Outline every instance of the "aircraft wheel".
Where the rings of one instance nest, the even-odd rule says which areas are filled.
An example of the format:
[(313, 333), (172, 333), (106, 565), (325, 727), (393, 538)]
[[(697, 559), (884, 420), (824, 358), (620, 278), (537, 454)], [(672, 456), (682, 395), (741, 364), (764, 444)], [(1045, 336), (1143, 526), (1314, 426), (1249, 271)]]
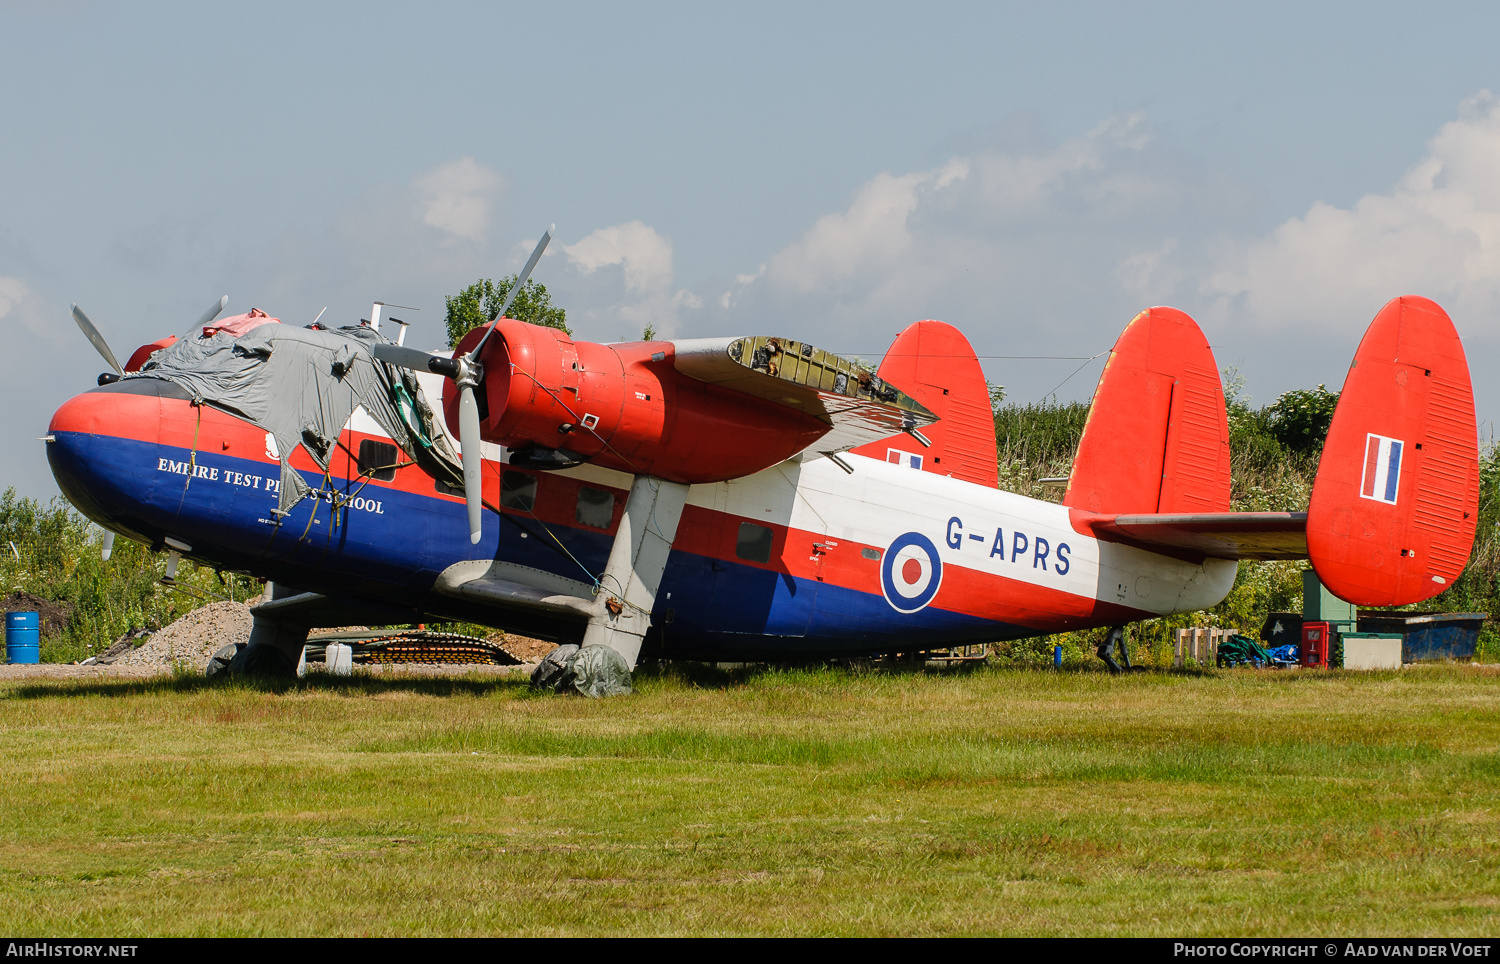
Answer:
[(278, 648), (268, 645), (251, 646), (247, 645), (239, 648), (224, 668), (231, 678), (241, 678), (254, 676), (276, 679), (297, 679), (297, 666)]
[(228, 670), (235, 657), (244, 648), (244, 644), (228, 644), (213, 654), (204, 670), (205, 677), (213, 677)]

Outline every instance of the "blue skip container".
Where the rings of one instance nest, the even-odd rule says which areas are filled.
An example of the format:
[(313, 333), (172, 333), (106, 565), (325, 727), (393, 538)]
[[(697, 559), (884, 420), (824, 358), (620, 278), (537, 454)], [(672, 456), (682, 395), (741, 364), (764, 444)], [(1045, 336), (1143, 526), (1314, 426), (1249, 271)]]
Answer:
[(39, 664), (39, 631), (40, 621), (38, 612), (6, 612), (6, 652), (7, 662), (11, 664)]

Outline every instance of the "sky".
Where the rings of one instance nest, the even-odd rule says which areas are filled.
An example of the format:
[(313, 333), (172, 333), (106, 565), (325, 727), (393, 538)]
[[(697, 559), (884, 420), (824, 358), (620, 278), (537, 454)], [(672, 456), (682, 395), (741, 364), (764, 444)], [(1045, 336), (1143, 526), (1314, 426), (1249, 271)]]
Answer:
[(358, 321), (376, 300), (414, 307), (409, 344), (441, 346), (444, 298), (477, 279), (515, 272), (549, 223), (558, 230), (536, 273), (581, 340), (635, 340), (648, 324), (666, 338), (775, 333), (876, 362), (900, 329), (924, 317), (959, 326), (1012, 402), (1087, 400), (1109, 347), (1136, 311), (1164, 303), (1190, 313), (1257, 406), (1292, 388), (1340, 387), (1364, 326), (1391, 297), (1424, 294), (1447, 308), (1467, 346), (1484, 439), (1500, 417), (1500, 397), (1487, 376), (1500, 362), (1500, 184), (1500, 7), (1479, 4), (591, 3), (134, 4), (0, 1), (0, 380), (10, 416), (0, 424), (0, 484), (38, 498), (57, 494), (39, 439), (53, 411), (105, 368), (68, 316), (76, 300), (125, 359), (139, 345), (185, 329), (224, 293), (234, 314), (257, 306), (290, 323)]

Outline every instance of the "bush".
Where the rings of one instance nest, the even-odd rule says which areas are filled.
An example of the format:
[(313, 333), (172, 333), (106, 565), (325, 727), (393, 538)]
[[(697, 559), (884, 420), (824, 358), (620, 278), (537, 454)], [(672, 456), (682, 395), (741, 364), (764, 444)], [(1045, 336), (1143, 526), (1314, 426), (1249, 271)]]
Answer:
[(67, 613), (60, 628), (56, 619), (44, 621), (40, 651), (44, 662), (72, 662), (103, 651), (129, 630), (158, 629), (194, 608), (216, 598), (249, 599), (260, 592), (260, 583), (249, 577), (218, 572), (183, 561), (173, 586), (162, 585), (166, 556), (124, 539), (117, 540), (110, 561), (102, 560), (102, 531), (71, 508), (60, 496), (46, 503), (20, 496), (11, 487), (0, 498), (0, 577), (9, 608)]

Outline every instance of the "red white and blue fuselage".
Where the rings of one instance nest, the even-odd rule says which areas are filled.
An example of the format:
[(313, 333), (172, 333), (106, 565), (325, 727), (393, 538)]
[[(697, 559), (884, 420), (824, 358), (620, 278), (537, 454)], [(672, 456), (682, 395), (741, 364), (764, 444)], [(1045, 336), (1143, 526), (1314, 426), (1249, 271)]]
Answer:
[[(721, 657), (874, 653), (1030, 636), (1209, 607), (1226, 595), (1236, 573), (1233, 561), (1208, 559), (1195, 563), (1098, 540), (1077, 530), (1067, 508), (873, 458), (848, 455), (849, 474), (824, 457), (785, 462), (740, 480), (692, 486), (653, 614), (663, 653)], [(569, 640), (577, 629), (565, 620), (549, 626), (532, 613), (503, 613), (434, 592), (437, 574), (464, 559), (498, 559), (584, 582), (603, 569), (632, 477), (592, 465), (539, 473), (531, 512), (501, 508), (502, 521), (470, 547), (462, 497), (446, 494), (415, 464), (400, 468), (391, 482), (361, 479), (352, 457), (364, 439), (389, 440), (363, 412), (350, 421), (328, 482), (303, 452), (292, 463), (321, 497), (306, 499), (277, 523), (279, 458), (266, 432), (228, 413), (175, 396), (125, 393), (169, 384), (152, 379), (133, 379), (78, 396), (58, 411), (50, 427), (49, 458), (64, 493), (98, 522), (153, 544), (170, 537), (202, 562), (346, 599), (438, 616), (499, 623), (549, 638)], [(615, 495), (609, 530), (578, 522), (579, 489), (585, 486)], [(772, 548), (764, 563), (737, 554), (741, 525), (770, 529)], [(497, 505), (501, 472), (523, 472), (487, 458), (484, 476), (488, 501)]]

